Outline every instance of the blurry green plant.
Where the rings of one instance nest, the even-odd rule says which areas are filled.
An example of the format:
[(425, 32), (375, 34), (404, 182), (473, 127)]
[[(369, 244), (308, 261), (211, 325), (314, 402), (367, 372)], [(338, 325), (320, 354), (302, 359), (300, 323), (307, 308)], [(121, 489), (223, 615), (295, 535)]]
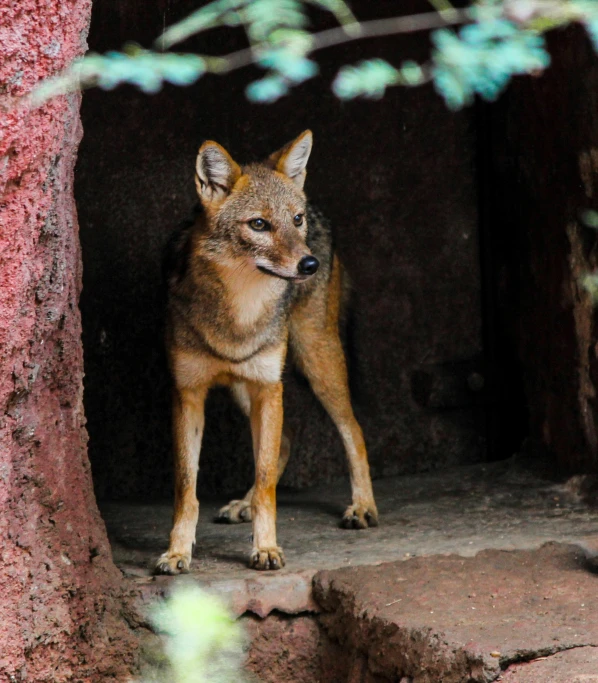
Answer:
[[(544, 37), (544, 32), (573, 23), (582, 23), (598, 52), (598, 0), (476, 0), (468, 7), (456, 9), (448, 0), (430, 0), (433, 12), (361, 22), (356, 18), (345, 0), (213, 0), (165, 30), (155, 43), (154, 50), (146, 50), (137, 45), (127, 45), (122, 52), (109, 52), (103, 55), (89, 53), (57, 77), (44, 81), (19, 103), (35, 107), (57, 94), (94, 86), (110, 90), (123, 82), (132, 84), (149, 93), (158, 91), (165, 82), (188, 86), (207, 73), (224, 74), (253, 63), (265, 70), (264, 76), (246, 86), (247, 97), (256, 102), (272, 102), (288, 93), (293, 86), (313, 77), (319, 72), (313, 55), (321, 49), (359, 39), (430, 30), (433, 44), (430, 60), (423, 65), (408, 61), (396, 67), (381, 59), (368, 59), (356, 65), (341, 67), (332, 85), (334, 93), (341, 99), (382, 97), (389, 86), (417, 86), (431, 81), (452, 110), (471, 104), (476, 94), (487, 100), (495, 100), (515, 74), (540, 74), (551, 63)], [(180, 54), (166, 51), (192, 36), (223, 26), (245, 28), (249, 47), (223, 56)], [(319, 32), (310, 32), (308, 10), (310, 5), (332, 13), (339, 23), (338, 27)]]
[[(579, 282), (581, 286), (588, 294), (594, 306), (598, 305), (598, 271), (596, 271), (583, 273), (579, 279)], [(581, 223), (587, 227), (598, 231), (598, 212), (591, 209), (586, 209), (581, 212), (579, 218)]]
[(445, 29), (437, 30), (432, 37), (435, 47), (433, 54), (433, 76), (436, 89), (442, 94), (450, 108), (457, 109), (472, 103), (476, 93), (486, 100), (495, 100), (514, 75), (543, 71), (549, 64), (550, 58), (545, 46), (543, 36), (534, 31), (522, 30), (513, 23), (505, 19), (493, 18), (466, 26), (458, 34)]
[(593, 304), (596, 305), (598, 304), (598, 274), (594, 273), (585, 273), (581, 278), (581, 285), (587, 292), (589, 294)]
[(156, 633), (160, 634), (162, 644), (161, 653), (151, 652), (151, 665), (146, 666), (140, 683), (238, 683), (249, 681), (243, 670), (243, 653), (245, 638), (241, 625), (232, 618), (220, 600), (202, 590), (193, 583), (188, 582), (177, 587), (167, 599), (154, 605), (150, 614), (150, 621)]

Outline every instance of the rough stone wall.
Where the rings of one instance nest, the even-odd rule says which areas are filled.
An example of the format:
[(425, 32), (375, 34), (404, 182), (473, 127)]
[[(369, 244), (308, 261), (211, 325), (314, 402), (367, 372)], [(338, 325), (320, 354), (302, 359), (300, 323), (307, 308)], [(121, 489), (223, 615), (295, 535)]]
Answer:
[(339, 683), (388, 683), (391, 679), (382, 675), (376, 675), (369, 671), (367, 657), (357, 650), (340, 644), (328, 636), (317, 615), (313, 614), (288, 615), (281, 613), (273, 613), (262, 620), (252, 615), (246, 615), (241, 619), (250, 640), (250, 645), (245, 666), (247, 670), (254, 674), (261, 683), (278, 683), (282, 681), (292, 681), (298, 683), (334, 682)]
[[(394, 62), (428, 55), (426, 36), (361, 42), (321, 55), (322, 75), (270, 107), (248, 104), (243, 91), (253, 75), (246, 70), (221, 79), (210, 77), (188, 89), (169, 88), (150, 98), (129, 88), (84, 94), (82, 113), (85, 133), (78, 161), (76, 194), (81, 224), (84, 270), (82, 305), (86, 375), (86, 406), (94, 478), (99, 497), (171, 496), (170, 389), (162, 349), (162, 308), (159, 267), (161, 248), (176, 223), (188, 215), (196, 199), (193, 181), (194, 158), (203, 138), (217, 139), (241, 160), (263, 157), (309, 126), (314, 130), (315, 144), (308, 170), (307, 193), (333, 220), (338, 248), (354, 282), (353, 315), (349, 332), (354, 404), (368, 443), (374, 477), (435, 468), (483, 459), (484, 416), (467, 387), (467, 374), (479, 367), (481, 347), (476, 193), (474, 175), (475, 133), (473, 111), (451, 114), (430, 87), (414, 90), (394, 89), (380, 102), (339, 103), (329, 90), (337, 66), (374, 55), (386, 56)], [(287, 382), (286, 403), (296, 442), (283, 484), (299, 487), (346, 475), (340, 438), (306, 385), (291, 373)], [(202, 492), (229, 492), (249, 485), (253, 468), (248, 427), (225, 395), (215, 394), (209, 401), (199, 483)], [(95, 4), (89, 44), (98, 51), (118, 47), (129, 38), (147, 46), (163, 28), (185, 14), (193, 4), (185, 1), (141, 4), (133, 0), (106, 1)], [(223, 32), (180, 48), (226, 52), (243, 45), (243, 35)], [(395, 1), (354, 4), (361, 18), (397, 13)], [(428, 9), (424, 2), (414, 2), (400, 11)]]
[[(109, 681), (123, 678), (131, 662), (133, 643), (117, 602), (121, 576), (112, 563), (104, 526), (96, 507), (86, 449), (87, 437), (83, 407), (81, 328), (78, 300), (81, 286), (81, 263), (76, 212), (73, 195), (73, 167), (82, 131), (79, 116), (80, 95), (58, 98), (34, 112), (0, 110), (0, 667), (1, 681)], [(0, 2), (0, 107), (8, 105), (8, 98), (27, 93), (36, 82), (62, 68), (84, 50), (90, 13), (89, 0), (50, 1), (25, 0), (18, 2)]]
[(493, 116), (493, 151), (496, 162), (492, 240), (496, 263), (497, 297), (505, 341), (517, 349), (522, 368), (530, 417), (530, 444), (554, 456), (563, 470), (595, 472), (598, 467), (596, 389), (598, 378), (595, 314), (590, 298), (580, 285), (580, 277), (596, 268), (596, 232), (579, 221), (582, 210), (598, 208), (598, 115), (597, 111), (598, 61), (581, 27), (549, 36), (553, 64), (543, 77), (520, 79)]

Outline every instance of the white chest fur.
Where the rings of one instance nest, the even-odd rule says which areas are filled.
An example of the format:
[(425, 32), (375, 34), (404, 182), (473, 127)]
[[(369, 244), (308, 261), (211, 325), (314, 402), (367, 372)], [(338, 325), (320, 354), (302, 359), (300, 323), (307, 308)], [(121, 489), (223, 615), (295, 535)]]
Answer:
[(230, 381), (246, 380), (261, 383), (274, 383), (280, 380), (285, 360), (286, 345), (282, 344), (277, 347), (264, 350), (246, 361), (239, 363), (233, 363), (200, 353), (193, 353), (178, 351), (172, 357), (172, 367), (176, 382), (179, 387), (191, 388), (206, 385), (211, 386), (220, 378), (226, 378)]
[(236, 324), (240, 327), (252, 327), (266, 311), (282, 294), (286, 285), (283, 281), (262, 273), (253, 266), (244, 261), (237, 265), (228, 266), (220, 268), (220, 276), (226, 288), (228, 298)]

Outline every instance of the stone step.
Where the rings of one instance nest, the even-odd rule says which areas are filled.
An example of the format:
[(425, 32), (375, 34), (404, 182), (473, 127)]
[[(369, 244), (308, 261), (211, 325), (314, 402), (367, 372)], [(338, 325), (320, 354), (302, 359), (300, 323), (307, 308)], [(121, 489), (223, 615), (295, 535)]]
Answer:
[[(405, 678), (413, 683), (485, 683), (496, 680), (520, 683), (534, 680), (540, 683), (572, 683), (576, 676), (598, 675), (598, 631), (598, 578), (591, 570), (585, 552), (576, 546), (548, 543), (536, 551), (483, 551), (470, 559), (453, 555), (411, 559), (404, 562), (320, 572), (314, 577), (314, 597), (322, 609), (319, 620), (329, 638), (340, 643), (346, 652), (358, 652), (366, 659), (369, 672), (393, 681)], [(517, 663), (547, 658), (525, 666)]]

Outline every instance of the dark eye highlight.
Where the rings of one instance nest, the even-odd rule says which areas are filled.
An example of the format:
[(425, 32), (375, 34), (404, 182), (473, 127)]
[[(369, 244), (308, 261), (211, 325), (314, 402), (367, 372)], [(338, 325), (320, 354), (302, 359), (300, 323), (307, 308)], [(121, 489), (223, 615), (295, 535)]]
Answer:
[(293, 218), (294, 225), (298, 227), (302, 225), (303, 223), (304, 215), (302, 214), (296, 214)]
[(256, 218), (249, 221), (248, 224), (253, 230), (260, 231), (267, 231), (271, 229), (270, 223), (261, 218)]

